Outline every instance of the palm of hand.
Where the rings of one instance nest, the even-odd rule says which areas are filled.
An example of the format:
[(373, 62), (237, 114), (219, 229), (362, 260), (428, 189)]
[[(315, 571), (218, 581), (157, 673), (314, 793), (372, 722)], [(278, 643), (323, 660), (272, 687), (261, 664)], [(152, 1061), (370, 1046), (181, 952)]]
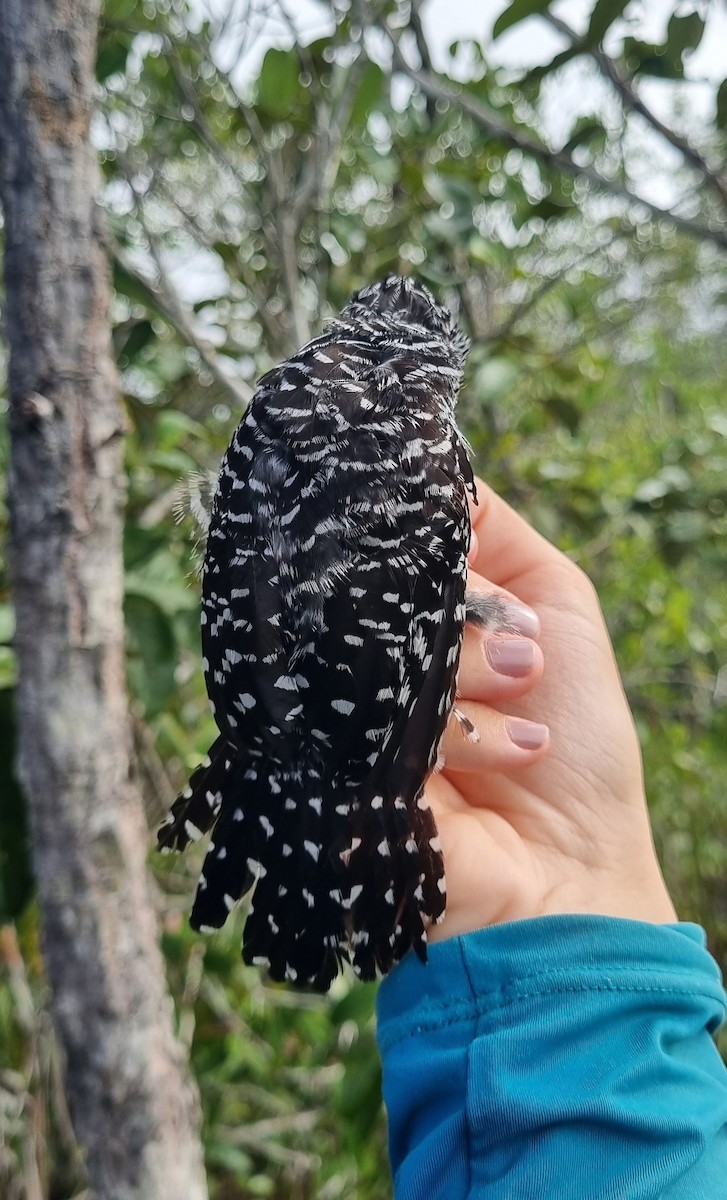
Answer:
[[(458, 703), (480, 732), (480, 743), (464, 749), (459, 728), (449, 728), (444, 743), (445, 766), (426, 786), (443, 844), (448, 891), (445, 922), (430, 934), (432, 940), (503, 921), (564, 912), (593, 912), (651, 920), (674, 920), (674, 914), (656, 862), (645, 803), (638, 742), (595, 592), (581, 571), (535, 532), (481, 483), (481, 505), (474, 515), (475, 545), (471, 560), (471, 587), (495, 587), (510, 593), (538, 612), (545, 669), (541, 676), (539, 656), (531, 676), (515, 681), (483, 669), (482, 634), (468, 629), (463, 652)], [(514, 745), (506, 733), (504, 713), (549, 724), (551, 745), (528, 751)]]

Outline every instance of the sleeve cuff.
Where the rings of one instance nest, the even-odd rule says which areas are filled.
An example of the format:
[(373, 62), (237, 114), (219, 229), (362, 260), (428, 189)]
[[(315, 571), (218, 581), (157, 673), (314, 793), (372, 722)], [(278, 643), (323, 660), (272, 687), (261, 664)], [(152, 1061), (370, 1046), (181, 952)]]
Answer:
[(431, 946), (428, 965), (409, 955), (381, 985), (378, 1002), (378, 1031), (396, 1200), (527, 1200), (581, 1200), (584, 1195), (649, 1200), (714, 1200), (727, 1177), (727, 1074), (711, 1038), (724, 1018), (726, 998), (702, 929), (692, 924), (657, 925), (596, 916), (565, 915), (499, 925)]
[(593, 990), (672, 990), (693, 994), (696, 986), (715, 1006), (708, 1030), (714, 1034), (726, 1017), (727, 1003), (719, 968), (707, 950), (705, 930), (693, 923), (658, 925), (615, 918), (583, 915), (557, 915), (501, 924), (430, 945), (426, 965), (411, 953), (381, 984), (378, 996), (379, 1043), (383, 1051), (400, 1039), (421, 1031), (429, 1025), (468, 1019), (529, 995), (571, 988)]

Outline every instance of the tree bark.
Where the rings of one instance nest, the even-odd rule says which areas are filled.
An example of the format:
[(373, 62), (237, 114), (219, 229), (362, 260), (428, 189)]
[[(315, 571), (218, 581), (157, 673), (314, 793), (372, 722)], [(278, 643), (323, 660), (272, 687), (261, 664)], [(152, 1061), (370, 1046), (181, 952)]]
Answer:
[(53, 1017), (65, 1054), (69, 1103), (96, 1200), (204, 1200), (206, 1193), (200, 1145), (198, 1099), (173, 1032), (171, 1001), (166, 991), (152, 888), (145, 866), (147, 835), (140, 799), (129, 778), (130, 742), (124, 678), (121, 553), (123, 420), (110, 346), (108, 269), (96, 230), (97, 169), (89, 138), (99, 0), (0, 0), (0, 187), (5, 215), (5, 266), (11, 434), (11, 560), (17, 621), (19, 772), (30, 806), (36, 879), (42, 912), (44, 957), (52, 992)]

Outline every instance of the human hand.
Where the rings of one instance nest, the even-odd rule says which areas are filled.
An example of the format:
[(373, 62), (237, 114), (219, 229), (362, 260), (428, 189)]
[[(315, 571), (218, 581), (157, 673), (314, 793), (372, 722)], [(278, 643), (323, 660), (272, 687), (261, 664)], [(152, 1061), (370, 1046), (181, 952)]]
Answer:
[(447, 909), (443, 922), (428, 933), (432, 941), (501, 922), (557, 913), (592, 913), (663, 923), (677, 920), (655, 854), (646, 806), (640, 749), (596, 593), (581, 570), (526, 523), (482, 481), (477, 481), (479, 506), (474, 512), (468, 589), (504, 592), (534, 610), (540, 623), (523, 613), (518, 627), (538, 638), (481, 631), (468, 624), (460, 666), (458, 707), (472, 721), (481, 738), (477, 744), (467, 741), (453, 719), (443, 739), (444, 768), (429, 779), (426, 792), (440, 832), (447, 883)]

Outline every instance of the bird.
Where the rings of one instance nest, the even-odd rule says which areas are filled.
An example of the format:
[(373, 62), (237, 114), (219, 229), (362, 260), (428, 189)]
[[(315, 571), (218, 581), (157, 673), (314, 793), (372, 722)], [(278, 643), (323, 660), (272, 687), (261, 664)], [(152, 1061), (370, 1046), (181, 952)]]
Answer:
[(471, 528), (468, 497), (477, 502), (468, 446), (456, 424), (455, 409), (469, 342), (448, 310), (416, 278), (391, 276), (360, 289), (319, 335), (262, 377), (224, 456), (212, 504), (202, 575), (201, 635), (205, 680), (219, 735), (157, 834), (160, 850), (180, 850), (212, 830), (190, 918), (194, 930), (218, 930), (244, 895), (252, 891), (242, 939), (243, 960), (266, 969), (271, 979), (325, 992), (346, 962), (363, 981), (385, 975), (411, 949), (426, 963), (428, 932), (445, 916), (446, 888), (442, 849), (425, 791), (455, 699), (458, 666), (467, 616), (484, 624), (499, 620), (496, 601), (467, 607), (466, 580)]

